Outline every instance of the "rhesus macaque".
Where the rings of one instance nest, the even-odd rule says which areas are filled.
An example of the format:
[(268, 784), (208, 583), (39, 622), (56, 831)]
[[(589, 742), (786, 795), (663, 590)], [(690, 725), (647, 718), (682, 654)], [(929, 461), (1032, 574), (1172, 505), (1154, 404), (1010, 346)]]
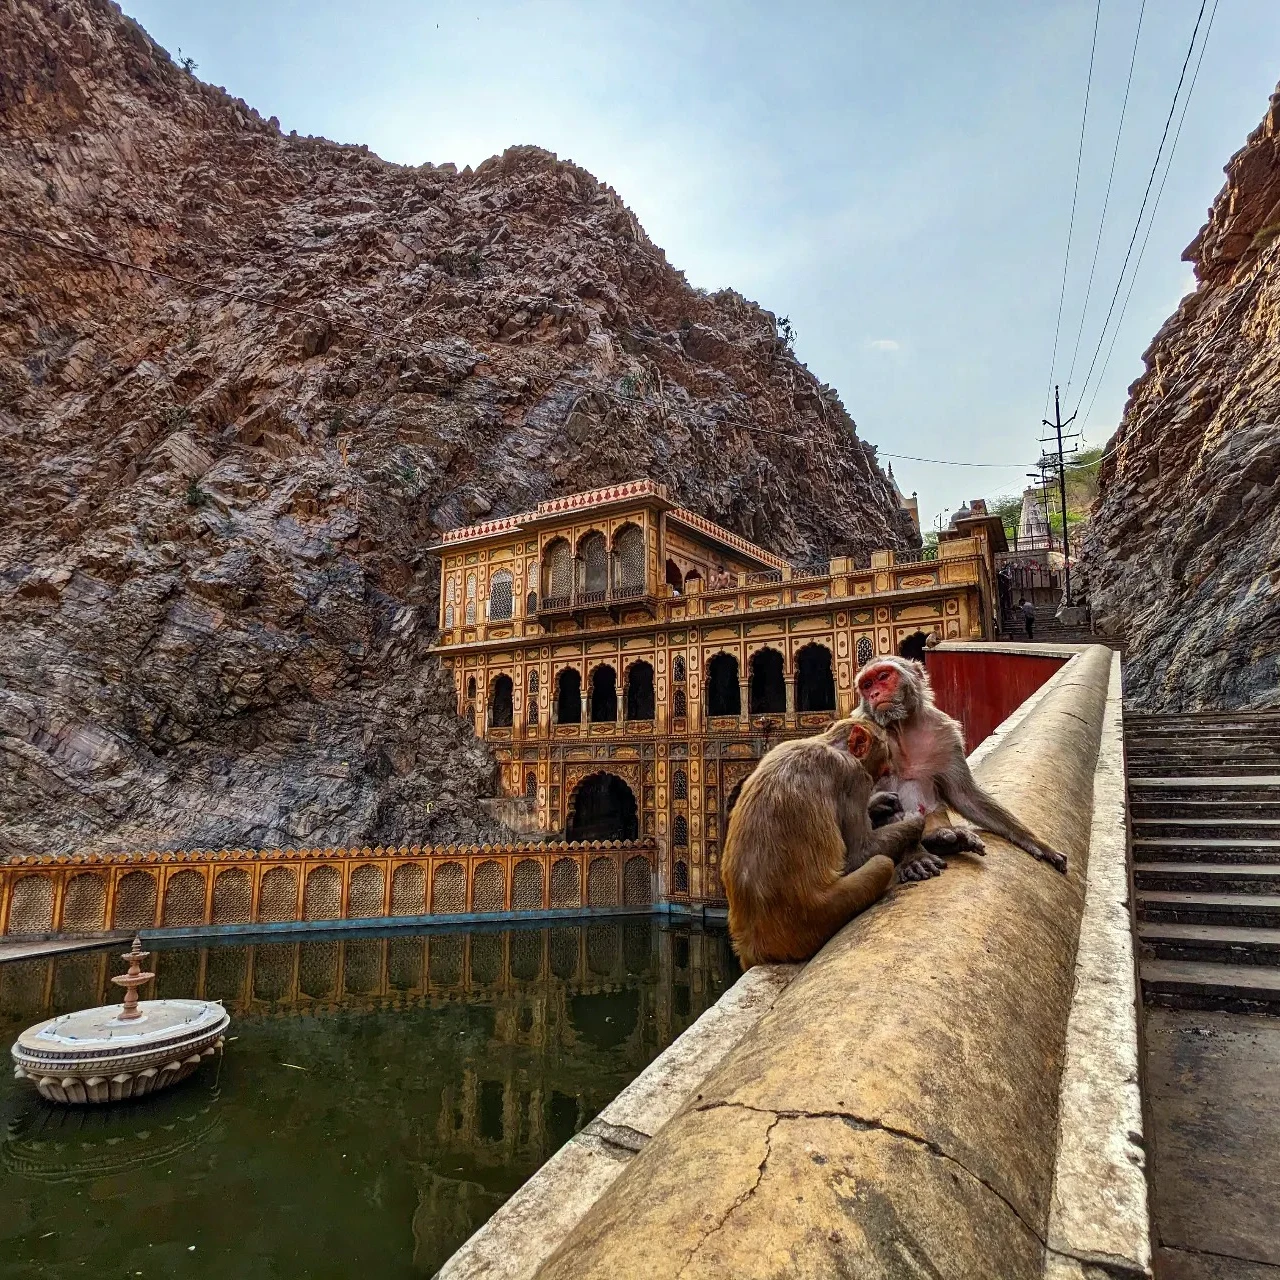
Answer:
[(760, 963), (804, 960), (815, 954), (845, 923), (884, 894), (894, 879), (896, 862), (916, 846), (925, 827), (918, 815), (874, 829), (867, 805), (876, 780), (889, 768), (888, 738), (884, 730), (864, 719), (844, 719), (815, 737), (782, 743), (770, 750), (743, 785), (730, 819), (720, 871), (729, 903), (729, 924), (733, 945), (744, 966)]
[(1066, 857), (1039, 840), (1019, 820), (978, 786), (966, 762), (961, 724), (936, 707), (924, 665), (902, 658), (885, 658), (868, 663), (855, 677), (863, 714), (888, 732), (891, 763), (889, 775), (880, 786), (898, 794), (905, 812), (924, 816), (923, 854), (903, 861), (898, 874), (904, 880), (929, 878), (945, 868), (941, 854), (964, 851), (986, 853), (984, 844), (972, 826), (951, 823), (948, 806), (985, 830), (1006, 839), (1038, 859), (1045, 860), (1061, 872), (1066, 872)]

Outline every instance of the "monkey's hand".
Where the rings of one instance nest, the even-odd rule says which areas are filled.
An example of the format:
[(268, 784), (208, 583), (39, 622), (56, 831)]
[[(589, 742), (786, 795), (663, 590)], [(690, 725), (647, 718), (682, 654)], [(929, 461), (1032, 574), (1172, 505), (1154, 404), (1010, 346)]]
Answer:
[(891, 792), (879, 792), (869, 798), (867, 809), (873, 828), (879, 828), (899, 818), (903, 812), (903, 806), (898, 794)]
[(1056, 870), (1063, 874), (1067, 873), (1067, 859), (1065, 855), (1047, 846), (1038, 845), (1033, 849), (1028, 850), (1035, 858), (1045, 861)]
[(938, 875), (946, 869), (946, 863), (942, 858), (926, 852), (922, 852), (909, 861), (904, 861), (898, 868), (897, 876), (900, 882), (910, 882), (921, 881)]
[(965, 824), (959, 824), (952, 826), (938, 826), (923, 837), (921, 844), (930, 854), (945, 855), (969, 851), (984, 856), (986, 852), (985, 844), (976, 829)]

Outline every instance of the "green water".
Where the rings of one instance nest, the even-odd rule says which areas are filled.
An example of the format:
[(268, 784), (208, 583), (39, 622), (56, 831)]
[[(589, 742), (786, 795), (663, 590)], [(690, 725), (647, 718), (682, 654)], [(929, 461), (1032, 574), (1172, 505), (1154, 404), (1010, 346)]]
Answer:
[[(430, 1275), (552, 1153), (595, 1115), (735, 980), (739, 972), (724, 937), (645, 918), (544, 928), (323, 937), (248, 945), (152, 945), (157, 981), (144, 995), (222, 998), (233, 1015), (226, 1052), (180, 1085), (151, 1099), (105, 1107), (59, 1108), (42, 1102), (27, 1083), (0, 1076), (0, 1276), (33, 1280), (54, 1277), (389, 1277)], [(123, 970), (116, 948), (0, 967), (0, 1035), (5, 1049), (22, 1029), (45, 1016), (118, 999), (106, 978)]]

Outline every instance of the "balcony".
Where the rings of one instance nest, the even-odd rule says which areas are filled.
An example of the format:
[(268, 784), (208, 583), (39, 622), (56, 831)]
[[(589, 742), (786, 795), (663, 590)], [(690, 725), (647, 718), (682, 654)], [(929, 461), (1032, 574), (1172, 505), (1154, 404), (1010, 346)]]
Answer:
[(539, 600), (536, 613), (539, 621), (549, 629), (554, 622), (567, 617), (579, 617), (593, 611), (608, 611), (617, 622), (622, 608), (628, 606), (641, 606), (652, 616), (656, 616), (657, 600), (646, 583), (615, 586), (609, 590), (579, 591), (572, 594), (545, 596)]

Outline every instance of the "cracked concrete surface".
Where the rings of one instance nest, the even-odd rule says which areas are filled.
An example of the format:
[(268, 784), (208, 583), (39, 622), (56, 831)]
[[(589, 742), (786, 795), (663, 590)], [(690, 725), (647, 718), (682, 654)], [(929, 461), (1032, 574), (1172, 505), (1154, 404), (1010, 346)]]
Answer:
[[(1042, 1274), (1057, 1142), (1059, 1091), (1084, 891), (1094, 778), (1111, 662), (1110, 652), (1092, 648), (1078, 655), (1024, 716), (980, 757), (979, 779), (1030, 826), (1070, 855), (1064, 877), (993, 837), (986, 860), (955, 858), (944, 877), (900, 889), (852, 922), (813, 960), (665, 1128), (638, 1154), (539, 1272), (557, 1278), (666, 1276), (747, 1278), (855, 1276), (943, 1280), (1027, 1280)], [(1109, 1274), (1077, 1264), (1067, 1275)]]

